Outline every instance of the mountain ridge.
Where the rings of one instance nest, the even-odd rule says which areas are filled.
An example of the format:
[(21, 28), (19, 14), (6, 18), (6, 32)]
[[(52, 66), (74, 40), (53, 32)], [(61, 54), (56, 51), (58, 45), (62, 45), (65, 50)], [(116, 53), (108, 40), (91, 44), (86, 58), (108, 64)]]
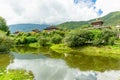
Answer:
[(30, 32), (34, 29), (37, 29), (42, 30), (49, 26), (50, 25), (42, 24), (35, 24), (28, 23), (24, 24), (18, 24), (8, 25), (11, 32), (12, 33), (16, 32), (17, 31), (26, 32)]
[[(97, 18), (104, 21), (104, 24), (102, 25), (107, 26), (117, 26), (115, 25), (120, 24), (120, 11), (115, 11), (117, 12), (112, 12), (102, 17)], [(92, 20), (84, 21), (77, 21), (65, 22), (57, 25), (57, 27), (64, 29), (74, 29), (84, 26), (90, 26), (90, 24), (91, 22), (97, 20), (95, 19), (90, 19)]]

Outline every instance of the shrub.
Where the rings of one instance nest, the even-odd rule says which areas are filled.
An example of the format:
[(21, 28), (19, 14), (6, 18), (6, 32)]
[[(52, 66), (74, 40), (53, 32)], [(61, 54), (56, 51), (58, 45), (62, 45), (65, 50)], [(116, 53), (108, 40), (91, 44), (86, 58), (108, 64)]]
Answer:
[(13, 44), (12, 40), (6, 37), (0, 37), (0, 52), (9, 52), (11, 47), (13, 46)]
[(15, 39), (15, 43), (18, 44), (27, 44), (37, 42), (37, 38), (33, 36), (28, 36), (28, 37), (23, 35), (23, 36), (16, 37)]
[(25, 39), (25, 43), (32, 43), (37, 42), (37, 38), (32, 36), (27, 37)]
[(105, 45), (109, 45), (107, 44), (113, 45), (117, 35), (115, 34), (117, 34), (114, 30), (110, 29), (103, 29), (99, 30), (101, 29), (97, 29), (91, 30), (83, 29), (81, 30), (75, 30), (70, 32), (65, 36), (64, 40), (65, 44), (66, 44), (71, 47), (77, 47), (82, 46), (87, 44), (98, 45), (96, 46), (104, 44)]
[(51, 40), (52, 43), (59, 44), (61, 42), (62, 38), (60, 35), (54, 35)]
[(40, 37), (38, 43), (39, 41), (40, 46), (47, 46), (49, 41), (49, 39), (44, 37)]
[(75, 47), (80, 46), (85, 44), (86, 40), (85, 35), (84, 35), (80, 33), (75, 33), (77, 32), (73, 33), (75, 32), (67, 34), (64, 40), (65, 44), (66, 44), (71, 47)]
[(102, 34), (103, 44), (107, 44), (105, 45), (109, 44), (113, 44), (115, 40), (115, 39), (117, 36), (117, 35), (116, 31), (110, 30), (111, 29), (106, 29), (102, 31)]
[(108, 41), (109, 46), (110, 45), (113, 45), (116, 39), (116, 37), (110, 37)]

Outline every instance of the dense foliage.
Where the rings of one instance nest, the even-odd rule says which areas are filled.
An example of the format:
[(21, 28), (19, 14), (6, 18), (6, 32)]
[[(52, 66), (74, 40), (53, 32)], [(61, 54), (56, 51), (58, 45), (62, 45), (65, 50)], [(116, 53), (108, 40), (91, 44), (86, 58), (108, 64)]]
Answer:
[(108, 44), (113, 45), (115, 40), (117, 36), (115, 35), (117, 35), (116, 31), (109, 29), (103, 29), (99, 30), (101, 29), (95, 29), (91, 30), (83, 29), (85, 30), (81, 29), (83, 30), (76, 30), (72, 31), (66, 35), (65, 39), (64, 40), (65, 44), (66, 44), (71, 47), (77, 47), (90, 44), (93, 45), (110, 45)]
[(54, 44), (61, 44), (61, 43), (66, 45), (70, 47), (78, 47), (86, 45), (93, 45), (97, 46), (102, 45), (113, 45), (115, 41), (117, 38), (117, 32), (113, 29), (106, 28), (100, 29), (90, 29), (86, 28), (84, 29), (79, 29), (78, 31), (78, 29), (70, 31), (60, 31), (62, 30), (52, 31), (48, 32), (44, 31), (37, 33), (24, 33), (22, 32), (13, 36), (14, 40), (17, 46), (18, 45), (28, 45), (32, 43), (36, 43), (38, 44), (34, 44), (32, 45), (41, 46), (50, 46)]
[(10, 36), (13, 37), (14, 40), (16, 45), (28, 45), (32, 43), (38, 43), (40, 47), (41, 46), (49, 46), (53, 44), (60, 44), (58, 43), (62, 42), (63, 37), (64, 39), (65, 33), (66, 32), (62, 31), (57, 30), (59, 31), (54, 31), (48, 32), (44, 31), (37, 33), (32, 33), (34, 32), (29, 33), (25, 33), (21, 32), (17, 34), (13, 35)]
[(10, 38), (6, 36), (4, 32), (0, 31), (0, 52), (9, 52), (9, 51), (13, 44), (13, 42)]

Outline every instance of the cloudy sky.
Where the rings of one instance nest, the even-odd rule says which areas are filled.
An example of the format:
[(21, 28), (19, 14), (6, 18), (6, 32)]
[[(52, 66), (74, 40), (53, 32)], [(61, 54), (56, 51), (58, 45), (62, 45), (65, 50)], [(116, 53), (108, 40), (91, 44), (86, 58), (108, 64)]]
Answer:
[(114, 11), (119, 11), (120, 9), (120, 4), (119, 6), (120, 0), (0, 0), (0, 16), (4, 17), (6, 20), (8, 24), (12, 24), (29, 23), (46, 24), (57, 24), (68, 21), (78, 21), (87, 20), (95, 18), (106, 15), (107, 14)]

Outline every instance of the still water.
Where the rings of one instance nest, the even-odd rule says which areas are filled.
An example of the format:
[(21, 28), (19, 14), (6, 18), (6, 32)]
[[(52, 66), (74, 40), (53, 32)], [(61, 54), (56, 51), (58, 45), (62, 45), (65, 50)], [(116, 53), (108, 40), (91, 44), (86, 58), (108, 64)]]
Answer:
[[(38, 49), (28, 48), (25, 49), (25, 47), (19, 47), (14, 49), (9, 53), (11, 54), (1, 54), (0, 57), (1, 58), (0, 62), (0, 66), (6, 66), (6, 69), (23, 69), (27, 71), (32, 71), (34, 75), (34, 80), (120, 80), (120, 59), (116, 59), (103, 57), (94, 57), (82, 55), (83, 54), (74, 53), (74, 55), (71, 54), (67, 55), (63, 55), (56, 53), (49, 51), (51, 50), (43, 49), (42, 50)], [(2, 56), (5, 55), (5, 56), (2, 60)], [(32, 54), (33, 53), (35, 54)]]

